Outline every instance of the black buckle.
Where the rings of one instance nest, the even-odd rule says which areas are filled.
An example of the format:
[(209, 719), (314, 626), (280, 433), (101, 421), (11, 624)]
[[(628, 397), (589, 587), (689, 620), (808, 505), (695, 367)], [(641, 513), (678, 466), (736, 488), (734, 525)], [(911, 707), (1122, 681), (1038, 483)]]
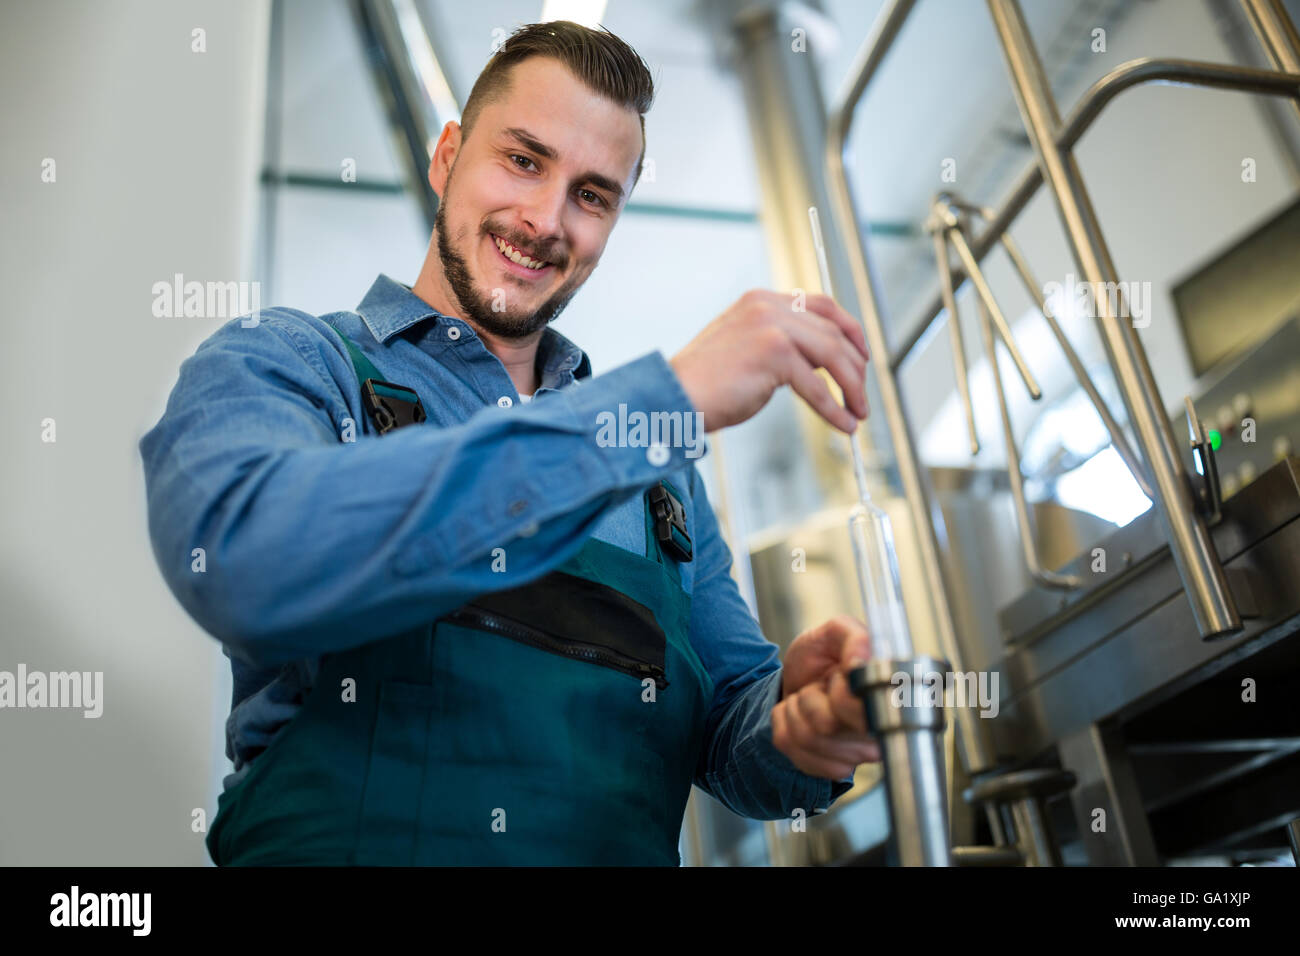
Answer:
[(368, 378), (362, 384), (361, 392), (364, 405), (381, 436), (398, 427), (425, 422), (427, 416), (417, 393), (412, 389), (382, 380)]
[(693, 548), (691, 539), (687, 532), (685, 510), (681, 502), (668, 488), (662, 481), (649, 491), (649, 499), (654, 520), (656, 537), (662, 550), (681, 562), (691, 562), (693, 555)]

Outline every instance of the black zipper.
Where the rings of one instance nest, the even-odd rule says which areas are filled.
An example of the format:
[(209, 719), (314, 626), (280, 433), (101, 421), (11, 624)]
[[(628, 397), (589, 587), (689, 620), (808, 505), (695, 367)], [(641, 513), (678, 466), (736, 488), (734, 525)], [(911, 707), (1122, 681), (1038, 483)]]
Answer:
[(662, 666), (638, 660), (609, 648), (560, 638), (530, 626), (492, 614), (474, 606), (465, 606), (448, 615), (447, 620), (492, 631), (546, 651), (597, 664), (643, 679), (648, 677), (653, 678), (659, 691), (668, 687), (666, 672)]

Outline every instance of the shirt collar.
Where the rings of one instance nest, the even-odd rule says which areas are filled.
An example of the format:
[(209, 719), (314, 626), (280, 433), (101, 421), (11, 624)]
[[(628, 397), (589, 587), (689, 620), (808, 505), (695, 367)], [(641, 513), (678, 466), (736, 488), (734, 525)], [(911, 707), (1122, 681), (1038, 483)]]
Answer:
[[(438, 312), (412, 292), (410, 288), (380, 273), (356, 310), (376, 340), (382, 343), (420, 322), (429, 319), (442, 322), (455, 322), (463, 325), (463, 333), (475, 334), (468, 324)], [(538, 364), (541, 371), (539, 387), (558, 387), (556, 380), (571, 371), (576, 378), (585, 378), (591, 375), (591, 364), (585, 352), (549, 325), (544, 331), (538, 347)]]

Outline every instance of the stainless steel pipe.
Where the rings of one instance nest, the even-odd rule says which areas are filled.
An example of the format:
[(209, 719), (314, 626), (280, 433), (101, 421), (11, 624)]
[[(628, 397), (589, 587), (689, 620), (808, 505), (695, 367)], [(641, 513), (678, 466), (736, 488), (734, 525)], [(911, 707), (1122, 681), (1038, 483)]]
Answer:
[(904, 866), (953, 866), (948, 827), (948, 796), (942, 743), (945, 730), (943, 684), (939, 683), (938, 703), (930, 699), (933, 680), (949, 672), (948, 662), (922, 656), (904, 661), (872, 660), (850, 674), (850, 686), (864, 702), (868, 726), (880, 742), (891, 820), (891, 851), (897, 863)]

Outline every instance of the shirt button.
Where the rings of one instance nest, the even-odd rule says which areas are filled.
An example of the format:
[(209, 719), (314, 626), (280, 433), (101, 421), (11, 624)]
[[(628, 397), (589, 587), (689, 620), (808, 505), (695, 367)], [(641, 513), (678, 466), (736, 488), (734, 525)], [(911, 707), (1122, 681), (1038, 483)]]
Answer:
[(455, 340), (459, 339), (461, 333), (459, 328), (454, 326), (450, 326), (447, 331), (448, 339)]
[(513, 405), (513, 401), (508, 395), (504, 395), (498, 398), (497, 403), (499, 407), (510, 407)]
[(538, 532), (539, 526), (537, 522), (533, 521), (520, 530), (519, 535), (522, 537), (532, 537)]
[(509, 507), (509, 512), (511, 516), (518, 516), (528, 509), (528, 502), (522, 499), (518, 499), (511, 503)]
[(652, 443), (647, 450), (647, 458), (651, 464), (660, 467), (668, 463), (671, 456), (669, 449), (664, 445), (660, 443)]

